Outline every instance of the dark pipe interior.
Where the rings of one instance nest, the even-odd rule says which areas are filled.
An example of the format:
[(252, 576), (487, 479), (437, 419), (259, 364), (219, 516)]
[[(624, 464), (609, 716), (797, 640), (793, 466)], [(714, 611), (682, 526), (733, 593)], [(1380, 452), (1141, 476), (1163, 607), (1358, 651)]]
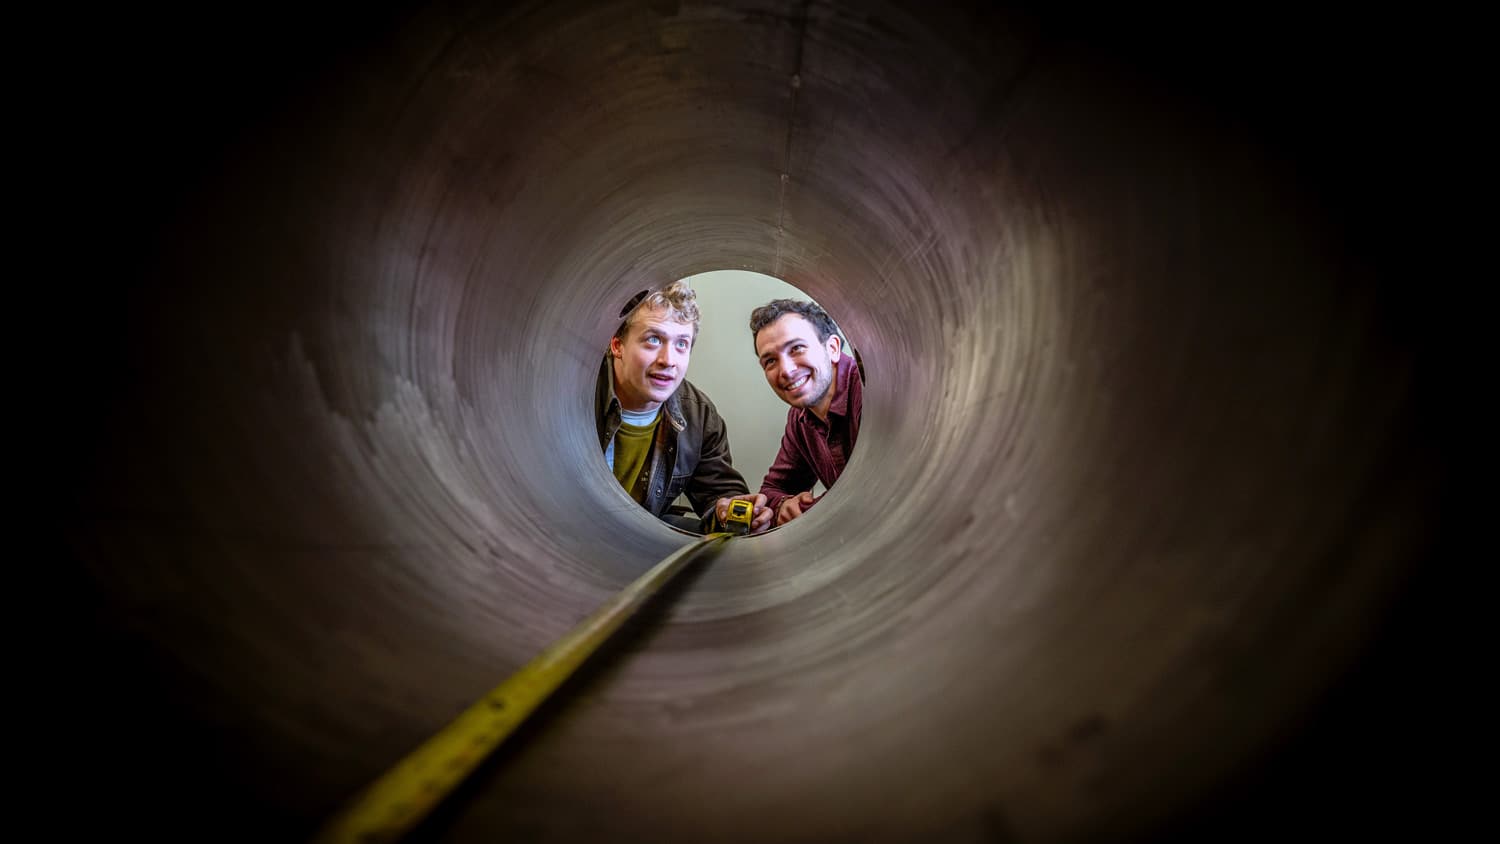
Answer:
[(588, 408), (592, 378), (620, 302), (641, 287), (716, 268), (745, 268), (786, 278), (837, 312), (867, 363), (865, 431), (846, 476), (809, 519), (725, 550), (658, 619), (471, 789), (431, 835), (450, 840), (1068, 840), (1271, 830), (1263, 812), (1311, 803), (1285, 759), (1341, 778), (1340, 801), (1368, 797), (1364, 732), (1324, 741), (1331, 718), (1362, 725), (1386, 657), (1400, 663), (1401, 596), (1435, 547), (1440, 469), (1424, 415), (1423, 302), (1393, 294), (1392, 220), (1373, 201), (1400, 196), (1392, 133), (1375, 133), (1381, 56), (1335, 39), (1333, 21), (1217, 27), (1162, 15), (1104, 19), (932, 3), (563, 3), (253, 12), (180, 39), (137, 19), (98, 27), (95, 128), (113, 130), (95, 151), (99, 269), (82, 298), (73, 362), (97, 374), (60, 424), (76, 447), (64, 528), (85, 608), (81, 652), (127, 697), (97, 759), (114, 823), (171, 837), (293, 838), (682, 540), (614, 489), (598, 460)]

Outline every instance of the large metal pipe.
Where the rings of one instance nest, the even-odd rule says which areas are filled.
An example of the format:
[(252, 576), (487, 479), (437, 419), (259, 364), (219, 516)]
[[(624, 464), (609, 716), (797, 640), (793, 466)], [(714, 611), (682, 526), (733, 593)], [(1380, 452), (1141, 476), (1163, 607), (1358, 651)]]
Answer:
[[(1056, 16), (942, 5), (752, 1), (457, 4), (350, 16), (296, 43), (256, 26), (144, 79), (178, 86), (144, 91), (155, 173), (115, 177), (164, 199), (121, 223), (149, 258), (102, 300), (121, 305), (118, 355), (68, 531), (90, 601), (93, 658), (129, 689), (128, 732), (108, 744), (114, 815), (167, 836), (293, 838), (683, 539), (623, 498), (600, 461), (588, 408), (595, 369), (620, 303), (638, 288), (714, 268), (748, 268), (786, 278), (829, 306), (866, 356), (864, 436), (843, 480), (807, 519), (730, 548), (431, 828), (451, 840), (1069, 840), (1142, 836), (1196, 809), (1286, 741), (1370, 642), (1393, 594), (1431, 544), (1435, 457), (1415, 449), (1418, 360), (1372, 257), (1375, 235), (1342, 177), (1360, 162), (1333, 153), (1358, 127), (1314, 110), (1286, 71), (1238, 69), (1250, 36), (1187, 49), (1138, 20), (1079, 27)], [(222, 83), (198, 118), (173, 111)]]

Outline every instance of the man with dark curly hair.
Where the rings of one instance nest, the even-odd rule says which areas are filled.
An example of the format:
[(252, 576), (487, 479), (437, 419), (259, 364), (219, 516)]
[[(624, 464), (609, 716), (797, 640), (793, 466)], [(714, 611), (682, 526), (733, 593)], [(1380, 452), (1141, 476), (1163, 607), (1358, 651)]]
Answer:
[(843, 471), (857, 441), (862, 403), (862, 375), (854, 357), (848, 353), (835, 323), (821, 307), (811, 302), (779, 298), (751, 312), (750, 324), (754, 346), (767, 381), (773, 392), (790, 406), (780, 450), (759, 489), (778, 526), (799, 517), (817, 502), (812, 490), (816, 481), (830, 489)]

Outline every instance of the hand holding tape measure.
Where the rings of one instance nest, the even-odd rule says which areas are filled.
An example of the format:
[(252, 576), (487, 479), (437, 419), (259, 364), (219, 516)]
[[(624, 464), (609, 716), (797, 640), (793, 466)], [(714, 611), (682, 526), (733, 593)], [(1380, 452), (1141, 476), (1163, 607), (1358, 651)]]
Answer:
[(724, 531), (737, 535), (762, 532), (770, 527), (774, 514), (766, 505), (766, 496), (758, 494), (748, 494), (729, 498), (720, 498), (716, 504), (716, 516)]

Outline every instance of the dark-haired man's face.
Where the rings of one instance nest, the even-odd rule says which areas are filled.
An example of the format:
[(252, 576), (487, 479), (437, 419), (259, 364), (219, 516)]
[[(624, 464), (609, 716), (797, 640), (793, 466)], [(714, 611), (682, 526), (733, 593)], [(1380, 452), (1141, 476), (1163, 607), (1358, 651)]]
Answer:
[(839, 337), (835, 334), (824, 341), (818, 340), (818, 332), (811, 322), (798, 314), (785, 314), (756, 333), (755, 348), (768, 384), (781, 399), (793, 407), (811, 409), (821, 417), (826, 416), (827, 407), (832, 398), (831, 390), (837, 361), (841, 353)]

